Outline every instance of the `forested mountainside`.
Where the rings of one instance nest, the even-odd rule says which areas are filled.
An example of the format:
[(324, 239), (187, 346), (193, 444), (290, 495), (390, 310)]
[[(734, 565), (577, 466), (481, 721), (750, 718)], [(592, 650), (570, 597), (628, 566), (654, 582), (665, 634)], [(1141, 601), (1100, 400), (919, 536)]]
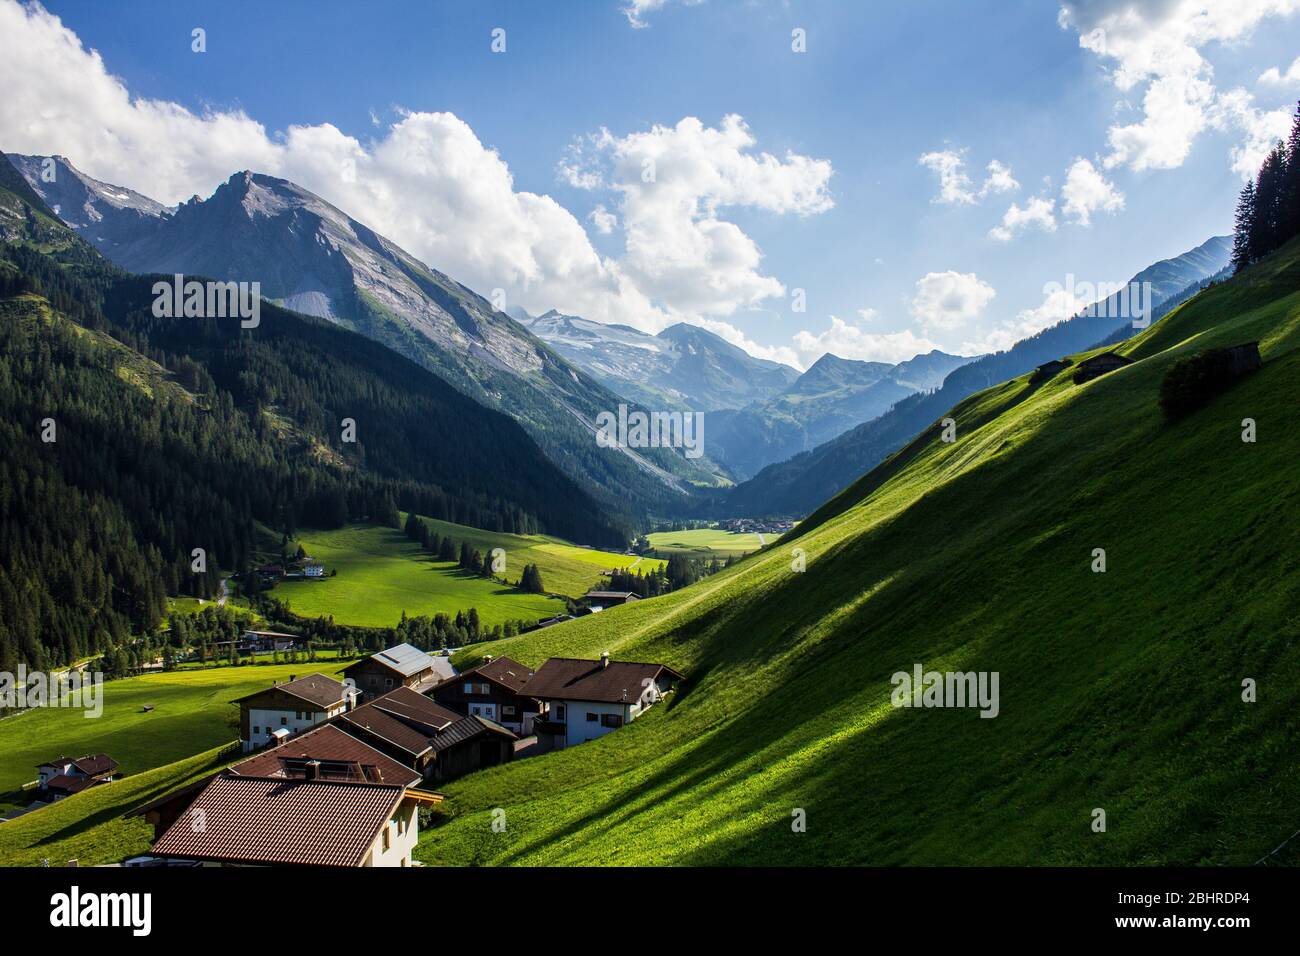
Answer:
[[(242, 331), (238, 319), (159, 319), (152, 314), (152, 278), (124, 274), (73, 233), (0, 160), (0, 425), (8, 451), (0, 468), (0, 670), (13, 670), (19, 660), (41, 667), (80, 659), (159, 623), (167, 594), (211, 595), (222, 571), (239, 570), (247, 561), (259, 524), (281, 533), (305, 524), (329, 527), (364, 517), (395, 522), (397, 508), (479, 527), (520, 532), (542, 530), (593, 543), (623, 544), (627, 536), (584, 491), (554, 466), (516, 422), (483, 407), (416, 364), (346, 329), (263, 302), (259, 327)], [(206, 574), (191, 570), (196, 547), (206, 553)], [(354, 419), (356, 442), (343, 441), (344, 418)]]
[(206, 199), (195, 197), (171, 211), (141, 196), (123, 210), (131, 191), (95, 180), (58, 157), (55, 184), (43, 182), (37, 173), (46, 157), (20, 157), (16, 163), (33, 189), (49, 201), (64, 198), (63, 217), (115, 263), (135, 273), (196, 274), (223, 280), (260, 281), (263, 295), (297, 311), (330, 320), (385, 345), (429, 369), (478, 402), (516, 419), (560, 468), (599, 498), (606, 511), (629, 515), (679, 510), (691, 485), (717, 482), (706, 460), (688, 460), (674, 448), (606, 449), (596, 445), (594, 420), (600, 412), (616, 410), (620, 397), (574, 366), (481, 295), (426, 264), (317, 195), (287, 180), (248, 171), (235, 173)]
[[(1015, 344), (1008, 350), (983, 357), (954, 369), (935, 393), (918, 392), (903, 399), (878, 418), (862, 424), (812, 450), (770, 466), (734, 488), (712, 494), (705, 510), (714, 515), (806, 514), (878, 464), (963, 399), (981, 389), (1022, 374), (1043, 363), (1094, 346), (1113, 335), (1132, 333), (1134, 303), (1117, 292), (1077, 315)], [(1217, 236), (1180, 256), (1155, 263), (1134, 276), (1129, 283), (1150, 283), (1153, 322), (1158, 320), (1208, 278), (1220, 273), (1228, 264), (1233, 239)]]

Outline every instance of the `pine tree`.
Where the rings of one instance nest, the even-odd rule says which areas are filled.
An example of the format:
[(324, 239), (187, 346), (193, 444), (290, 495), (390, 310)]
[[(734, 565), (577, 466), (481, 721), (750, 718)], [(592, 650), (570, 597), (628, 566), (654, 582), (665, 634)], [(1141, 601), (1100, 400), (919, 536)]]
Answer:
[(1286, 148), (1286, 163), (1282, 191), (1282, 214), (1283, 242), (1300, 234), (1300, 103), (1296, 109), (1292, 130)]
[(1236, 210), (1233, 248), (1231, 261), (1234, 273), (1239, 272), (1251, 263), (1251, 235), (1253, 230), (1254, 200), (1255, 195), (1253, 182), (1247, 182), (1241, 191)]

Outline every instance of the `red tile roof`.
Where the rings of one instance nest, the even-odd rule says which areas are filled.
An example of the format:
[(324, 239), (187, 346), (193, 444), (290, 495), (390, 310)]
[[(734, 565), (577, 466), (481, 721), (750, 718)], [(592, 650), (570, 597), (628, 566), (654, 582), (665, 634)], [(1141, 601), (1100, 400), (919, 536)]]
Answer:
[(319, 781), (295, 781), (223, 775), (214, 778), (196, 800), (154, 844), (153, 853), (163, 856), (229, 862), (345, 867), (360, 865), (382, 827), (386, 824), (406, 791), (402, 786)]

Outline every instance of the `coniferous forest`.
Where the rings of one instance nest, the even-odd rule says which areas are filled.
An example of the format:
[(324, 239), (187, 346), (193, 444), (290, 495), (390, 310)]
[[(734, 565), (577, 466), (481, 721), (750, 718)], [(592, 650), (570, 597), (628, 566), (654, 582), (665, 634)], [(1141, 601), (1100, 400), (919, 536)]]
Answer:
[(1300, 233), (1300, 106), (1298, 104), (1291, 133), (1286, 142), (1279, 141), (1266, 157), (1255, 179), (1247, 183), (1240, 195), (1236, 211), (1232, 263), (1236, 272), (1266, 256)]

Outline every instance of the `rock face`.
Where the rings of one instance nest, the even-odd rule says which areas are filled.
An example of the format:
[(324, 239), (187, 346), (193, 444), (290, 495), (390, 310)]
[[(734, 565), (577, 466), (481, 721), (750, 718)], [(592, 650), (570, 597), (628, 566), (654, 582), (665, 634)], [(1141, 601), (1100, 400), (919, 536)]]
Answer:
[(517, 312), (516, 317), (555, 350), (608, 387), (630, 399), (655, 408), (710, 412), (720, 409), (734, 409), (775, 396), (798, 378), (799, 373), (787, 365), (756, 358), (704, 328), (680, 323), (653, 335), (622, 325), (602, 324), (553, 310), (537, 317)]

